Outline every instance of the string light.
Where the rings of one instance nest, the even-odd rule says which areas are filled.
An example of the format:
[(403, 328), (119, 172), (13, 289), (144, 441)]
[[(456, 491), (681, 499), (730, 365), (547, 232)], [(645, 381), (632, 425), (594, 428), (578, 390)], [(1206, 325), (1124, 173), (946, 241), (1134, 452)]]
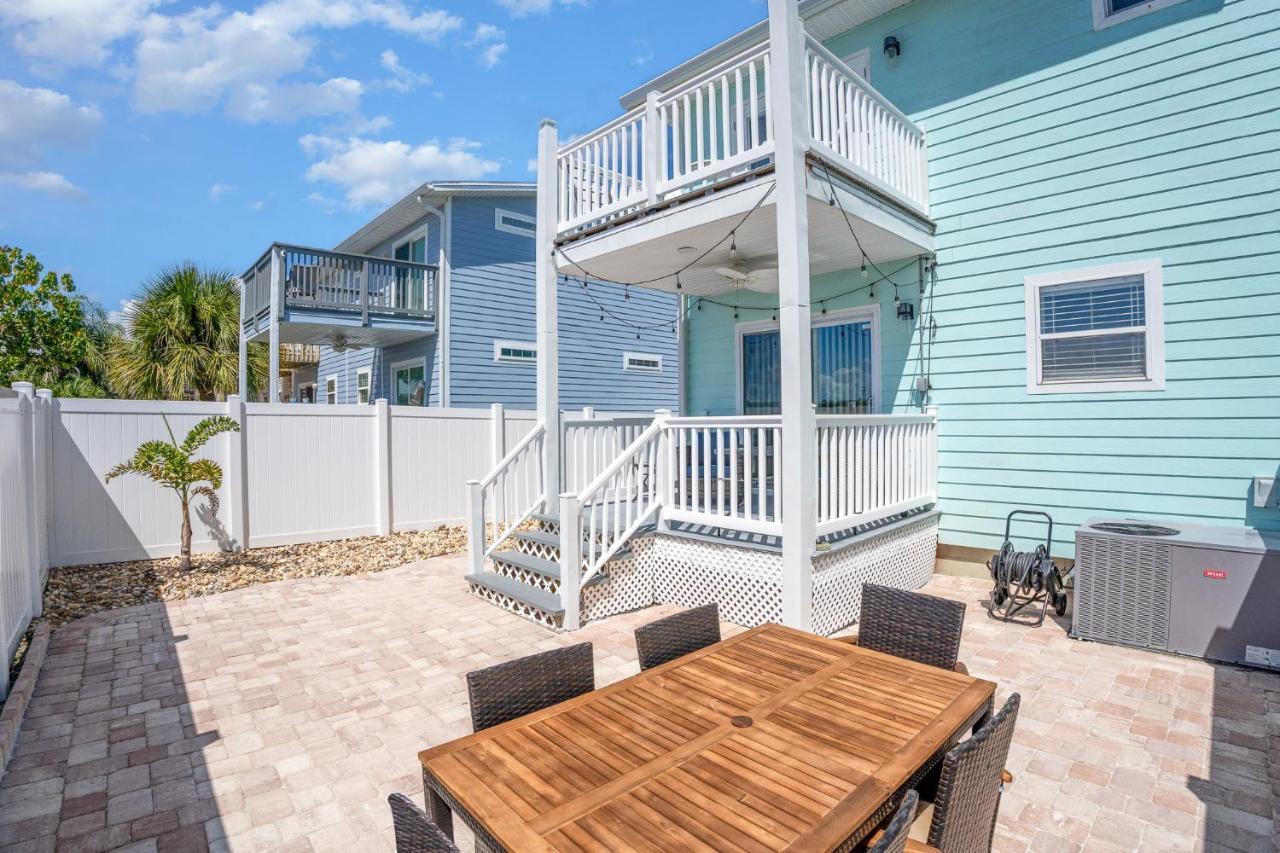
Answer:
[(730, 258), (732, 259), (736, 258), (737, 253), (736, 244), (736, 230), (730, 232), (731, 241), (730, 248)]
[(682, 290), (682, 284), (680, 280), (679, 273), (677, 273), (675, 279), (675, 285), (677, 290)]
[(867, 261), (867, 257), (864, 253), (862, 260), (860, 274), (863, 279), (868, 277)]

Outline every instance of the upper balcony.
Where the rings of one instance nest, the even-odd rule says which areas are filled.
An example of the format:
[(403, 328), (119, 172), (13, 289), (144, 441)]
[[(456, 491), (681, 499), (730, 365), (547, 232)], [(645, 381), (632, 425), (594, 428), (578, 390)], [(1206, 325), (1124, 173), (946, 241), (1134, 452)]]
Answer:
[[(721, 228), (760, 203), (760, 193), (731, 193), (772, 171), (775, 146), (770, 44), (767, 40), (666, 91), (650, 93), (646, 102), (601, 128), (569, 142), (558, 150), (556, 180), (559, 242), (574, 243), (574, 261), (592, 260), (592, 273), (624, 279), (655, 252), (700, 246), (690, 231), (724, 235)], [(926, 133), (812, 36), (807, 36), (805, 50), (811, 242), (823, 235), (847, 234), (844, 213), (864, 220), (865, 252), (874, 262), (932, 251), (932, 223), (929, 217)], [(860, 255), (825, 251), (834, 240), (825, 239), (820, 266), (839, 269), (862, 262)], [(773, 217), (763, 217), (749, 241), (741, 230), (738, 245), (751, 244), (768, 253)], [(697, 286), (695, 270), (685, 282)], [(613, 233), (631, 226), (628, 236)], [(703, 289), (715, 287), (713, 275)], [(561, 258), (562, 269), (575, 266)]]
[(242, 332), (250, 340), (269, 333), (273, 318), (278, 322), (280, 343), (359, 347), (392, 345), (433, 332), (435, 321), (437, 272), (436, 266), (396, 259), (338, 252), (278, 243), (271, 246), (243, 275)]

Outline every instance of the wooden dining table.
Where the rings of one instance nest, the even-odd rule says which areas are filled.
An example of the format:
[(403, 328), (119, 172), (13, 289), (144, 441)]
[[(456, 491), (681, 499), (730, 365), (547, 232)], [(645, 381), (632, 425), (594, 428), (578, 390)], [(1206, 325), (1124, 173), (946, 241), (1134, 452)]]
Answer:
[(486, 847), (516, 851), (644, 850), (853, 850), (890, 816), (902, 796), (935, 768), (948, 747), (993, 711), (994, 683), (891, 656), (782, 626), (764, 625), (572, 700), (420, 752), (429, 811), (449, 834), (455, 813)]

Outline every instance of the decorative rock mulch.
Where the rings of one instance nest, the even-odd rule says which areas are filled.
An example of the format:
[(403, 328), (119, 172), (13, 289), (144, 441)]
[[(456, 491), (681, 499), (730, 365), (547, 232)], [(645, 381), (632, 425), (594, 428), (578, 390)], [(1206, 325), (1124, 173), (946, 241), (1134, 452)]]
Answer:
[(158, 601), (180, 600), (284, 579), (327, 576), (347, 576), (378, 572), (423, 559), (463, 551), (466, 547), (466, 528), (459, 526), (444, 526), (428, 531), (395, 533), (391, 535), (255, 549), (246, 552), (193, 554), (191, 571), (180, 571), (178, 557), (118, 563), (57, 568), (50, 572), (44, 596), (44, 616), (53, 627), (96, 612)]

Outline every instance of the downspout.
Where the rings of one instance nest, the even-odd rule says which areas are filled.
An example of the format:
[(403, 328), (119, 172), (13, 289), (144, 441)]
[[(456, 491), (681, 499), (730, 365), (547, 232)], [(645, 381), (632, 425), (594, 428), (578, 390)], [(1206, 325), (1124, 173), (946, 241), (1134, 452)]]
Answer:
[(446, 408), (450, 406), (449, 356), (449, 328), (448, 317), (450, 266), (447, 245), (450, 251), (452, 197), (446, 198), (442, 209), (428, 205), (421, 195), (416, 198), (427, 214), (436, 217), (439, 227), (437, 298), (435, 317), (437, 354), (434, 361), (439, 371), (440, 381), (440, 407)]

